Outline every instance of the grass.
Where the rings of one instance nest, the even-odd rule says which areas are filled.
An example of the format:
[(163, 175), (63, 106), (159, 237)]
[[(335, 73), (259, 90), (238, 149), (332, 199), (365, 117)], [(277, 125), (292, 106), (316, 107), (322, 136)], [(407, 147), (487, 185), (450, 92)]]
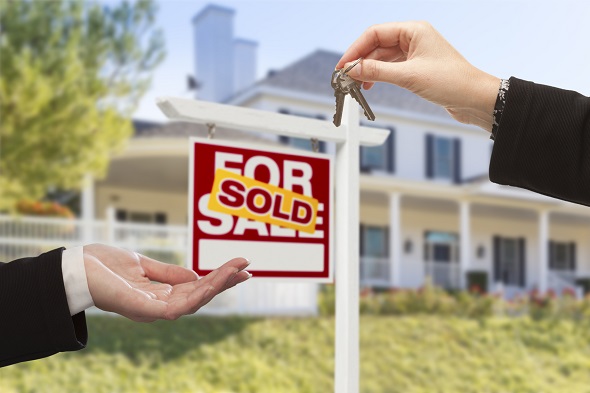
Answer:
[[(61, 354), (45, 359), (0, 369), (0, 393), (73, 392), (189, 392), (193, 393), (266, 392), (333, 392), (334, 321), (331, 317), (262, 319), (229, 317), (189, 317), (175, 321), (141, 325), (116, 317), (94, 316), (88, 320), (90, 337), (89, 348), (81, 352)], [(361, 393), (476, 392), (553, 392), (566, 393), (590, 392), (590, 325), (584, 322), (564, 321), (533, 321), (528, 318), (491, 318), (482, 320), (415, 315), (411, 316), (362, 316), (361, 321)]]

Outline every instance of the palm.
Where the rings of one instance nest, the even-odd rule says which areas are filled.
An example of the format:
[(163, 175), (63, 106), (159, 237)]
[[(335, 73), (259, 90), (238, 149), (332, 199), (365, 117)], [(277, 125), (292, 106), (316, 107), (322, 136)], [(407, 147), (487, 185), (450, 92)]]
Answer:
[(97, 244), (84, 247), (85, 258), (89, 263), (92, 274), (89, 274), (89, 287), (96, 306), (104, 310), (115, 312), (137, 321), (152, 321), (158, 319), (175, 319), (183, 315), (195, 312), (219, 293), (249, 278), (250, 274), (242, 270), (248, 265), (247, 259), (239, 258), (233, 259), (203, 278), (199, 278), (195, 272), (178, 266), (162, 263), (133, 252), (103, 245)]

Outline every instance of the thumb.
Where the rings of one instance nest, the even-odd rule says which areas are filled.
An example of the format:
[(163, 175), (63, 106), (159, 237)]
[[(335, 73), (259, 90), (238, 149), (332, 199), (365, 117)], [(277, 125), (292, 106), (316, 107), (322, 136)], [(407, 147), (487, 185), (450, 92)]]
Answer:
[[(395, 84), (404, 88), (408, 75), (408, 61), (400, 62), (388, 62), (371, 59), (364, 59), (360, 62), (348, 72), (348, 75), (354, 79), (364, 82), (385, 82)], [(344, 69), (351, 65), (353, 62), (345, 64)]]

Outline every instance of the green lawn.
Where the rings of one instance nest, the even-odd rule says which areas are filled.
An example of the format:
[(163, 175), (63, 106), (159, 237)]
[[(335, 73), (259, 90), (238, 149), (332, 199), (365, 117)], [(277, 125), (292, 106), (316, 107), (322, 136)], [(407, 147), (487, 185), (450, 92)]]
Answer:
[[(87, 350), (0, 369), (0, 392), (110, 392), (273, 392), (332, 392), (334, 320), (328, 317), (293, 319), (263, 319), (186, 317), (177, 321), (140, 325), (120, 318), (89, 317), (90, 344)], [(361, 392), (372, 392), (454, 392), (554, 392), (565, 393), (590, 392), (590, 324), (583, 322), (561, 321), (532, 321), (527, 318), (512, 319), (492, 318), (482, 321), (452, 317), (412, 316), (403, 317), (363, 316), (361, 322)]]

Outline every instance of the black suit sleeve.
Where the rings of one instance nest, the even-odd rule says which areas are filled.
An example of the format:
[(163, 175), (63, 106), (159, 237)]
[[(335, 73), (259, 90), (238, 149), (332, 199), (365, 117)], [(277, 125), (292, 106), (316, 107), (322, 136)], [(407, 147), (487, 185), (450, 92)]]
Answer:
[(84, 348), (87, 341), (86, 321), (84, 312), (70, 316), (63, 280), (61, 265), (62, 248), (48, 252), (37, 257), (20, 259), (9, 263), (0, 263), (0, 367), (20, 362), (46, 357), (62, 351), (72, 351)]
[(491, 181), (502, 184), (520, 187), (549, 196), (576, 203), (590, 206), (590, 99), (578, 93), (521, 80), (512, 77), (506, 99), (506, 103), (496, 136), (489, 171)]

